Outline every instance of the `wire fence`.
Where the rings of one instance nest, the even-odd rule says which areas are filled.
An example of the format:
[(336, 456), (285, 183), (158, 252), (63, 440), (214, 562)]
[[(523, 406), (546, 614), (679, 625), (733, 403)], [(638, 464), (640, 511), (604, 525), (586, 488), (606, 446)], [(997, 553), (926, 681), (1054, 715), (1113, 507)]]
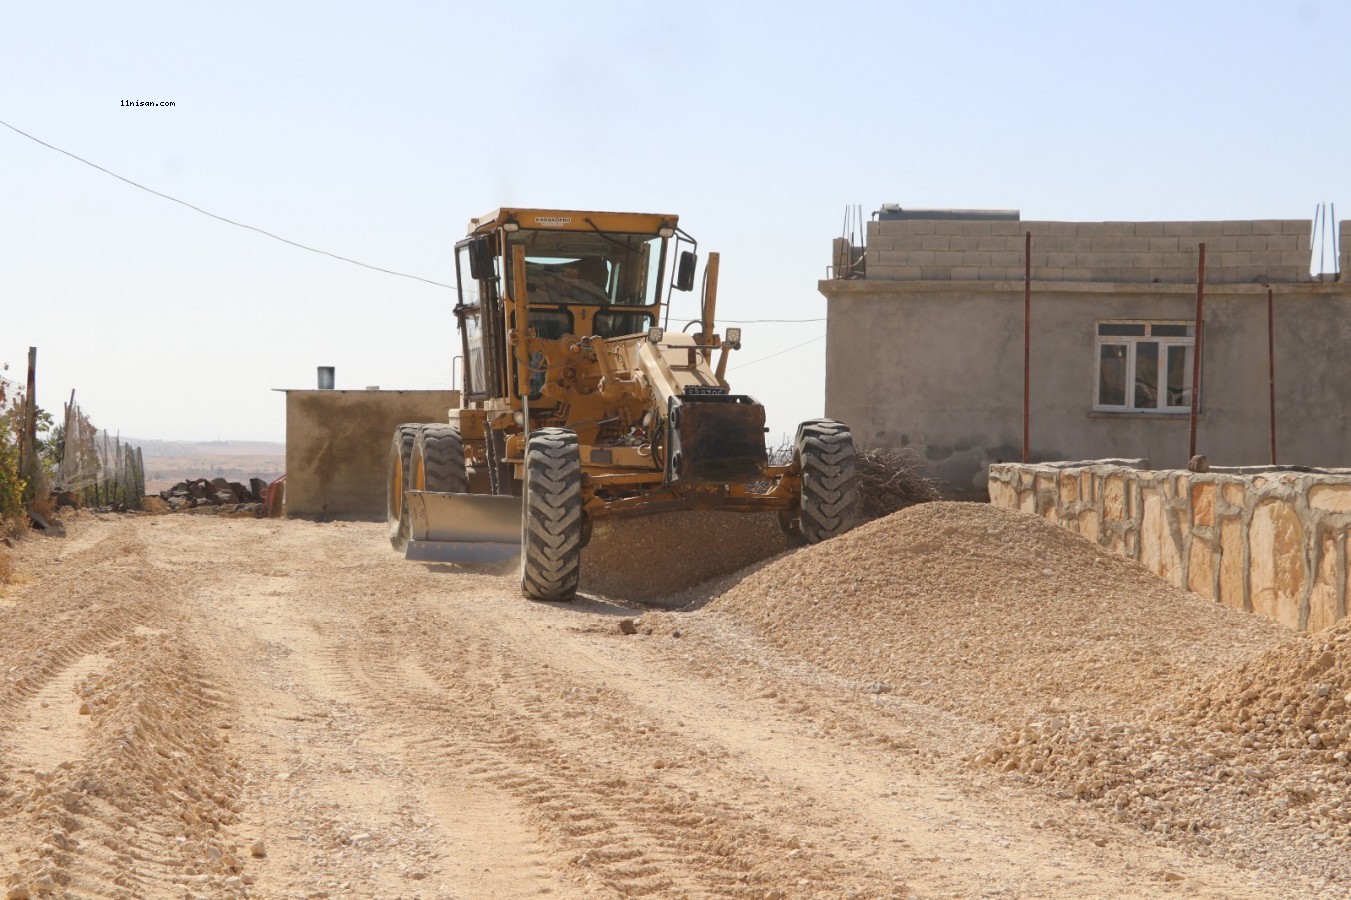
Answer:
[[(34, 521), (61, 505), (77, 505), (124, 510), (141, 508), (145, 493), (145, 475), (141, 448), (122, 442), (119, 435), (98, 429), (76, 402), (73, 390), (59, 424), (45, 411), (36, 406), (37, 347), (29, 348), (26, 386), (0, 375), (0, 517), (21, 515), (25, 508)], [(0, 371), (8, 370), (8, 366), (0, 364)]]
[(122, 442), (119, 435), (112, 435), (97, 428), (75, 402), (73, 392), (71, 401), (65, 405), (65, 414), (57, 449), (57, 461), (53, 477), (56, 490), (77, 493), (85, 506), (139, 508), (145, 493), (145, 472), (141, 448)]

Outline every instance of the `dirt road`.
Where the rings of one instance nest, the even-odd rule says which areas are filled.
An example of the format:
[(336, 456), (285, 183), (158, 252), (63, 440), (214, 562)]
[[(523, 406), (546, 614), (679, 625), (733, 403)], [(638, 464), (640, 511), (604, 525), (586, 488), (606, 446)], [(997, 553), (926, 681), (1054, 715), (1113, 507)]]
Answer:
[[(559, 897), (1310, 896), (1325, 888), (1292, 874), (1192, 856), (1072, 802), (1054, 799), (964, 758), (994, 738), (992, 726), (818, 668), (761, 640), (730, 615), (710, 609), (669, 613), (591, 596), (566, 605), (521, 600), (512, 577), (404, 562), (387, 547), (381, 525), (184, 517), (93, 517), (72, 521), (67, 537), (23, 540), (16, 555), (20, 581), (0, 595), (0, 871), (7, 897)], [(636, 634), (621, 633), (622, 619), (636, 619)]]

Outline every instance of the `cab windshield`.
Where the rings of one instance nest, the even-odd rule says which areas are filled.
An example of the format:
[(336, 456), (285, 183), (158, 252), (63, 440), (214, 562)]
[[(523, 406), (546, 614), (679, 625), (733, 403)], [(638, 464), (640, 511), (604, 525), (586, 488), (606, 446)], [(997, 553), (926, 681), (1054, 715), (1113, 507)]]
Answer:
[(655, 305), (660, 297), (663, 239), (656, 235), (625, 234), (521, 229), (508, 235), (508, 249), (524, 247), (528, 300), (529, 304), (564, 305), (570, 304), (645, 306)]

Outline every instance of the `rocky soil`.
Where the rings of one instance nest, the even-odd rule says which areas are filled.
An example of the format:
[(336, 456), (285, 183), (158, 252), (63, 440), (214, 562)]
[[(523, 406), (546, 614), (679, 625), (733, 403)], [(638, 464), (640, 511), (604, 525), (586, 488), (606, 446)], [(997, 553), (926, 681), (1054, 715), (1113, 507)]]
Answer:
[(389, 550), (380, 525), (184, 516), (73, 516), (64, 538), (33, 536), (16, 543), (12, 580), (0, 600), (0, 888), (10, 897), (179, 897), (802, 896), (1346, 896), (1351, 880), (1345, 825), (1347, 629), (1302, 638), (1188, 595), (1044, 522), (981, 506), (931, 503), (904, 511), (823, 545), (785, 553), (772, 521), (736, 516), (690, 530), (673, 517), (600, 529), (586, 553), (586, 594), (570, 605), (521, 600), (512, 574), (405, 562)]

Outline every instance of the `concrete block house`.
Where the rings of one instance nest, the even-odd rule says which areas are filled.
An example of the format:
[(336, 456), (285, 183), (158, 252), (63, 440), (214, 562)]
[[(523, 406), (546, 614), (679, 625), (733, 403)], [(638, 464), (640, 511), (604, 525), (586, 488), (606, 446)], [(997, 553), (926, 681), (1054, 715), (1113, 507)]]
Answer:
[[(851, 423), (859, 446), (913, 448), (952, 498), (985, 498), (990, 464), (1022, 459), (1025, 234), (1031, 232), (1030, 461), (1144, 458), (1153, 469), (1184, 467), (1188, 461), (1199, 244), (1207, 245), (1197, 450), (1217, 466), (1270, 465), (1270, 362), (1273, 358), (1278, 463), (1312, 467), (1351, 466), (1351, 288), (1340, 274), (1351, 268), (1351, 230), (1342, 222), (1334, 272), (1312, 276), (1310, 220), (1103, 222), (1017, 221), (1017, 213), (905, 212), (884, 210), (867, 228), (865, 249), (836, 240), (834, 276), (817, 285), (828, 301), (826, 415)], [(1273, 291), (1269, 354), (1267, 287)]]

